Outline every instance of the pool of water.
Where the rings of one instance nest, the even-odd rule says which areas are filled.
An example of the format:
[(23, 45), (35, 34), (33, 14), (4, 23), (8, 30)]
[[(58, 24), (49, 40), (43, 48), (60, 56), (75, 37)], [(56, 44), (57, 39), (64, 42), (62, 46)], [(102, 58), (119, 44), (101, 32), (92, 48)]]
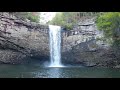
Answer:
[(53, 67), (45, 67), (40, 65), (42, 64), (36, 63), (30, 63), (32, 64), (17, 65), (1, 64), (0, 67), (0, 78), (119, 78), (120, 76), (120, 69), (103, 68), (86, 67), (70, 66), (62, 67), (58, 68), (57, 66), (57, 68)]

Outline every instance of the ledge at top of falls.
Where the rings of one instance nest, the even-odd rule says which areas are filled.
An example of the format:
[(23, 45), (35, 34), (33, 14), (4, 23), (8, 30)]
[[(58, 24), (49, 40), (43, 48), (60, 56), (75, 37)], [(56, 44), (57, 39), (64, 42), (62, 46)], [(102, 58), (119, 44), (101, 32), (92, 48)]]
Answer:
[(79, 26), (88, 26), (95, 25), (95, 21), (96, 17), (92, 17), (94, 18), (85, 19), (79, 22), (78, 25)]

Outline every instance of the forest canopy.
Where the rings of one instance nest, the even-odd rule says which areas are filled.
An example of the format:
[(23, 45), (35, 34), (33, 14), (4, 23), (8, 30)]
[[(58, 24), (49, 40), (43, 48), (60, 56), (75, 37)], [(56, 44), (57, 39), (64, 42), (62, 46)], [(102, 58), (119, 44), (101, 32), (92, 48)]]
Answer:
[(74, 26), (76, 26), (80, 19), (81, 18), (85, 16), (94, 16), (98, 14), (98, 12), (58, 12), (54, 18), (50, 21), (47, 23), (50, 24), (62, 26), (70, 30), (73, 29)]
[(114, 44), (118, 44), (117, 45), (119, 44), (120, 46), (120, 12), (107, 12), (101, 15), (97, 18), (96, 22), (98, 29), (103, 31), (104, 33), (105, 38), (110, 38), (108, 39), (112, 38), (114, 42)]

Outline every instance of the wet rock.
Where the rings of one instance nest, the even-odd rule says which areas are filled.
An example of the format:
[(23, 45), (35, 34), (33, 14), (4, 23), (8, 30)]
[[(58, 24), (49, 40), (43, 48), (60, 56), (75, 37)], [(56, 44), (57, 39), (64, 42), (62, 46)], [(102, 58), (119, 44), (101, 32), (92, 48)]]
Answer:
[(120, 68), (120, 65), (117, 65), (112, 68)]

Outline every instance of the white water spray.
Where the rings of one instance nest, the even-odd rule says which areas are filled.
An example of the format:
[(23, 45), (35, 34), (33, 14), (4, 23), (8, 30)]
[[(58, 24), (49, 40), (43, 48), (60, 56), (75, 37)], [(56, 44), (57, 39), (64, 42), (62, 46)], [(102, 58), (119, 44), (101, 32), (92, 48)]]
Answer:
[(61, 63), (61, 27), (59, 26), (49, 25), (49, 34), (50, 48), (50, 61), (51, 59), (50, 67), (63, 67)]

